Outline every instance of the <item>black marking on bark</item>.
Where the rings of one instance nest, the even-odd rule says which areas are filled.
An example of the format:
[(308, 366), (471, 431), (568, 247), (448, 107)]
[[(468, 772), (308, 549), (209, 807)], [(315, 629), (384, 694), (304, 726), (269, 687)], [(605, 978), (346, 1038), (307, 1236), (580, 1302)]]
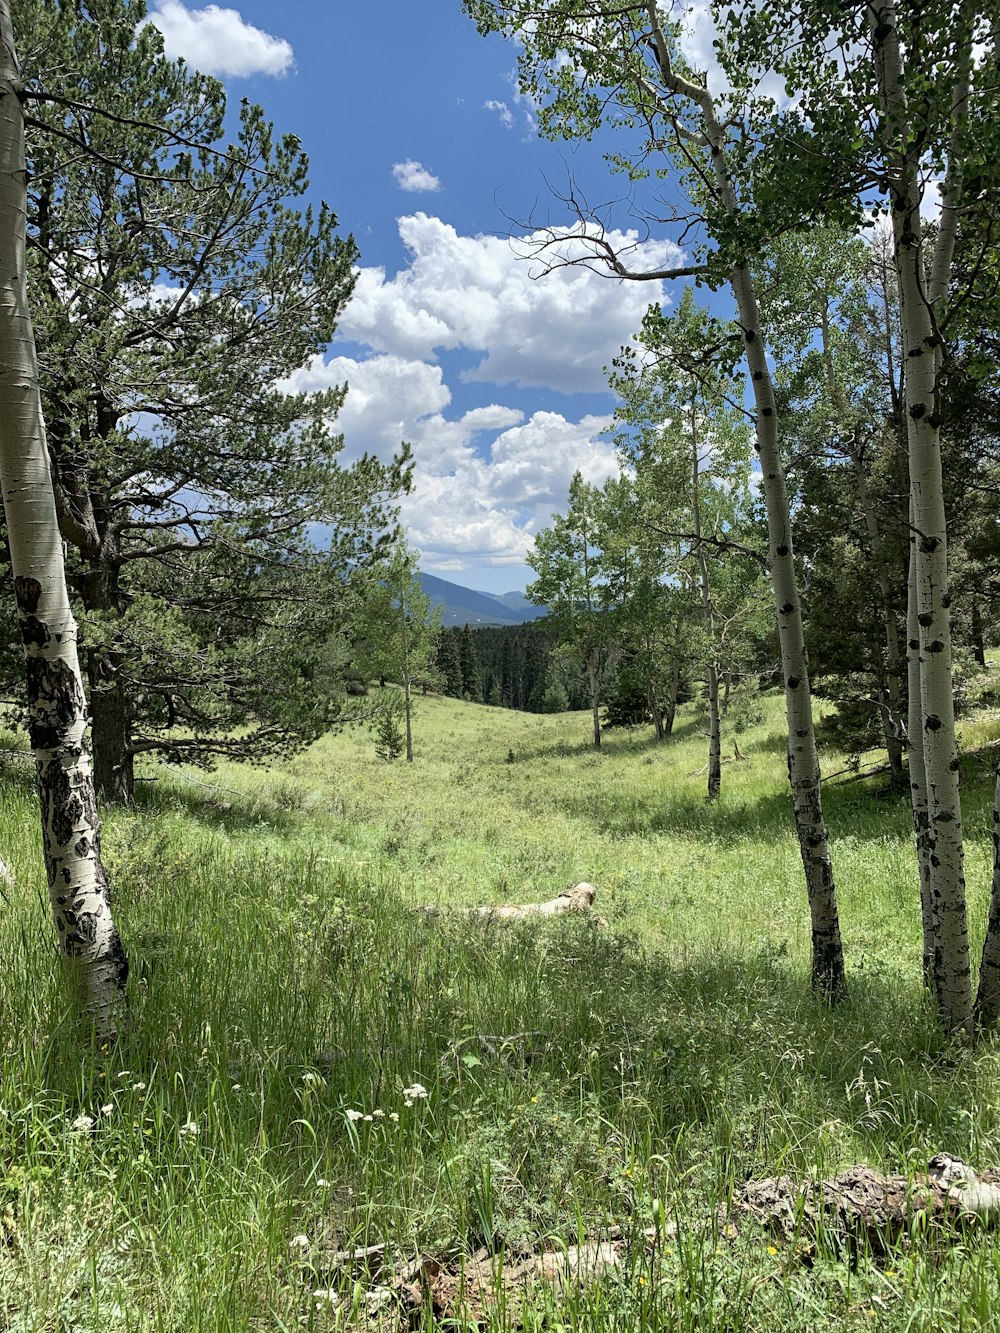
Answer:
[(25, 615), (20, 618), (19, 626), (22, 642), (25, 647), (43, 647), (49, 642), (51, 637), (47, 626), (34, 615)]
[(928, 418), (928, 423), (931, 428), (935, 430), (940, 430), (944, 423), (944, 417), (939, 413), (933, 413)]
[(760, 382), (764, 377), (762, 372), (758, 370), (752, 374), (752, 378), (754, 382)]
[(780, 611), (781, 614), (789, 614), (794, 611), (794, 604), (790, 602), (787, 602), (781, 606)]
[(67, 955), (72, 956), (89, 951), (97, 937), (97, 914), (90, 912), (82, 912), (76, 922), (75, 929), (68, 934), (64, 943), (64, 948)]
[(49, 660), (39, 657), (29, 657), (26, 662), (26, 670), (30, 739), (33, 750), (50, 750), (58, 748), (62, 743), (66, 730), (82, 715), (83, 703), (82, 687), (78, 677), (68, 664), (59, 659)]
[(63, 880), (66, 884), (70, 884), (72, 880), (72, 875), (68, 867), (63, 866), (61, 870), (61, 873)]
[(942, 725), (941, 719), (935, 714), (929, 714), (925, 721), (925, 729), (934, 732), (940, 729)]
[(959, 772), (960, 763), (956, 755), (949, 763), (949, 771), (954, 772)]
[(933, 613), (924, 612), (919, 614), (917, 618), (920, 625), (925, 628), (929, 627), (933, 621)]
[(89, 853), (91, 849), (91, 844), (87, 836), (83, 834), (74, 845), (73, 849), (76, 855), (81, 858), (85, 858)]
[(787, 681), (787, 685), (789, 689), (796, 689), (800, 684), (800, 678), (792, 676), (790, 676)]
[(939, 539), (932, 537), (926, 537), (921, 539), (920, 546), (921, 551), (926, 554), (931, 554), (936, 551), (940, 543)]
[(952, 601), (950, 594), (946, 593), (941, 597), (941, 604), (942, 608), (946, 609), (950, 608)]
[(938, 653), (943, 651), (945, 646), (941, 640), (934, 640), (929, 646), (928, 650), (932, 653)]
[(783, 543), (776, 547), (776, 554), (780, 557), (786, 557), (789, 553), (789, 547)]
[(918, 421), (923, 418), (926, 412), (926, 405), (918, 403), (911, 406), (909, 410), (909, 414), (913, 420)]
[(910, 649), (915, 650), (919, 649), (920, 645), (918, 639), (911, 639), (907, 642)]
[(757, 336), (755, 330), (747, 330), (745, 333), (745, 339), (747, 343), (753, 343), (756, 339)]
[(770, 417), (774, 415), (773, 409), (769, 407), (762, 408), (762, 415), (766, 418)]
[(941, 863), (940, 859), (936, 855), (932, 854), (929, 859), (930, 866), (936, 869), (940, 867)]
[(795, 730), (795, 734), (797, 738), (803, 739), (807, 737), (809, 733), (807, 728), (800, 728)]
[(31, 577), (17, 576), (14, 581), (16, 603), (20, 612), (26, 615), (34, 615), (37, 611), (41, 595), (42, 588), (39, 581)]
[(881, 44), (889, 37), (893, 30), (892, 25), (881, 21), (876, 27), (874, 31), (874, 36), (876, 41)]

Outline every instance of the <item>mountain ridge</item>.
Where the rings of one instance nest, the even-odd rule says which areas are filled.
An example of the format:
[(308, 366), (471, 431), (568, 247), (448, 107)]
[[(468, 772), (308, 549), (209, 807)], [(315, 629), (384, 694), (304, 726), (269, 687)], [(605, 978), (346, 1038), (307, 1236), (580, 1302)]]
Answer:
[(469, 625), (518, 625), (547, 615), (546, 609), (530, 603), (521, 592), (515, 591), (499, 594), (492, 594), (469, 588), (421, 571), (420, 576), (423, 589), (433, 605), (441, 608), (442, 625), (446, 627)]

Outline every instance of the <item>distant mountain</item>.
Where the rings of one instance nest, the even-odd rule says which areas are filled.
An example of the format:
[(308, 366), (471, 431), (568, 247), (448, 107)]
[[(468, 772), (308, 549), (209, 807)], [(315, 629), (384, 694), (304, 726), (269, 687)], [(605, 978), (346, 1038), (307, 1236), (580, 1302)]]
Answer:
[(422, 572), (420, 576), (425, 594), (431, 599), (432, 605), (441, 607), (442, 624), (447, 627), (468, 625), (513, 625), (536, 619), (546, 614), (545, 609), (529, 603), (519, 591), (495, 595), (467, 588)]

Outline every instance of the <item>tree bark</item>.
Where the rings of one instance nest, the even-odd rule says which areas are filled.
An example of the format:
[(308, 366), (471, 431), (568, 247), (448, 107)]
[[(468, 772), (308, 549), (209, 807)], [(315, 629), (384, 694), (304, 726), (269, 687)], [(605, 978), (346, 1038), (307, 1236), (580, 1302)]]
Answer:
[[(868, 6), (875, 65), (883, 106), (883, 131), (900, 147), (887, 151), (895, 258), (900, 289), (911, 502), (919, 650), (919, 723), (910, 745), (922, 743), (928, 807), (928, 856), (931, 903), (937, 930), (935, 980), (942, 1026), (949, 1032), (969, 1032), (973, 1019), (957, 740), (955, 729), (946, 522), (940, 441), (942, 342), (936, 321), (946, 296), (956, 232), (962, 178), (954, 133), (942, 197), (942, 212), (929, 280), (925, 268), (921, 204), (919, 136), (913, 133), (894, 5), (891, 1)], [(953, 130), (963, 121), (968, 94), (969, 52), (963, 53), (964, 32), (959, 22), (956, 80), (952, 102)]]
[(711, 801), (718, 799), (721, 789), (721, 727), (719, 697), (719, 676), (715, 640), (715, 620), (708, 564), (701, 539), (702, 533), (700, 495), (698, 434), (696, 408), (696, 395), (692, 395), (691, 410), (691, 434), (692, 454), (691, 461), (692, 513), (701, 595), (703, 624), (709, 648), (709, 657), (706, 670), (709, 720), (709, 740), (707, 798)]
[(600, 672), (598, 663), (594, 661), (593, 653), (588, 661), (588, 677), (592, 708), (593, 730), (593, 745), (595, 749), (601, 749), (600, 695)]
[(917, 615), (916, 566), (916, 539), (911, 531), (910, 546), (911, 550), (908, 581), (907, 643), (908, 697), (908, 769), (912, 816), (920, 891), (923, 948), (922, 955), (923, 984), (936, 992), (938, 931), (931, 889), (928, 804), (922, 733), (922, 716), (920, 694), (920, 642)]
[(109, 886), (100, 858), (100, 827), (85, 740), (86, 705), (77, 652), (77, 631), (69, 604), (40, 397), (34, 335), (27, 300), (25, 258), (26, 179), (23, 117), (9, 0), (0, 0), (0, 475), (26, 669), (29, 735), (35, 758), (41, 810), (44, 856), (59, 948), (77, 1008), (87, 1028), (103, 1039), (114, 1035), (123, 1014), (127, 961), (112, 917)]
[[(764, 345), (755, 289), (747, 262), (737, 263), (729, 278), (737, 308), (755, 407), (756, 446), (761, 465), (769, 538), (769, 561), (783, 671), (788, 733), (788, 768), (796, 827), (804, 869), (811, 920), (813, 988), (831, 1004), (846, 995), (843, 952), (829, 839), (821, 808), (819, 761), (813, 724), (807, 658), (794, 563), (786, 479), (780, 451), (776, 399)], [(728, 214), (738, 215), (740, 206), (727, 161), (725, 135), (708, 88), (681, 77), (672, 69), (655, 0), (646, 0), (658, 65), (666, 87), (698, 109), (719, 201)]]
[(994, 795), (992, 836), (993, 844), (993, 867), (992, 886), (987, 931), (982, 954), (978, 989), (975, 1004), (975, 1019), (977, 1027), (986, 1028), (995, 1026), (1000, 1019), (1000, 766), (998, 766)]

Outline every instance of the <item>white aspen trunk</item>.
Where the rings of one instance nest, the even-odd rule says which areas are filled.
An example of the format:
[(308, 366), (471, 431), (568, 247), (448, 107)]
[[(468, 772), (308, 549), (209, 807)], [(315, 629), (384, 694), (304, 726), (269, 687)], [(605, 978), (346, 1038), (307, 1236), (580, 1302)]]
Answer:
[(0, 476), (27, 677), (28, 729), (36, 763), (46, 869), (60, 951), (76, 1004), (87, 1028), (101, 1038), (113, 1037), (123, 1013), (127, 962), (111, 913), (109, 888), (100, 857), (100, 831), (89, 760), (85, 746), (86, 706), (77, 653), (77, 629), (70, 609), (40, 401), (34, 335), (27, 301), (25, 259), (26, 175), (20, 85), (8, 0), (0, 0)]
[(911, 531), (908, 588), (907, 634), (908, 648), (907, 666), (908, 672), (908, 769), (912, 815), (920, 889), (923, 948), (922, 967), (924, 983), (928, 988), (936, 991), (938, 932), (931, 890), (929, 848), (929, 826), (922, 726), (922, 711), (920, 693), (920, 642), (917, 615), (916, 566), (916, 540)]
[[(805, 874), (812, 934), (812, 985), (830, 1003), (846, 994), (843, 953), (828, 833), (822, 814), (819, 764), (813, 722), (806, 650), (794, 564), (790, 515), (785, 474), (780, 452), (775, 394), (765, 351), (755, 289), (747, 263), (736, 265), (729, 280), (737, 308), (755, 406), (756, 447), (761, 464), (769, 537), (769, 561), (783, 671), (788, 733), (788, 767), (795, 821)], [(646, 0), (658, 63), (666, 88), (698, 108), (720, 203), (734, 216), (739, 213), (739, 203), (727, 163), (725, 134), (719, 122), (712, 96), (704, 85), (691, 82), (673, 72), (654, 0)]]
[[(925, 280), (919, 153), (912, 130), (893, 3), (869, 5), (875, 65), (883, 105), (884, 131), (899, 147), (887, 152), (896, 268), (899, 279), (912, 518), (916, 557), (916, 607), (919, 644), (920, 706), (919, 730), (910, 739), (915, 746), (922, 736), (928, 815), (928, 856), (931, 905), (937, 930), (935, 983), (942, 1024), (947, 1032), (970, 1032), (973, 1019), (957, 742), (955, 730), (946, 524), (940, 442), (941, 420), (940, 388), (941, 340), (934, 318), (946, 293), (957, 229), (957, 204), (962, 190), (954, 134), (930, 283)], [(960, 54), (952, 106), (953, 126), (963, 118), (968, 86), (968, 61), (963, 76)]]
[(593, 745), (595, 749), (601, 749), (600, 696), (600, 673), (598, 663), (595, 659), (595, 653), (592, 649), (587, 661), (589, 687), (591, 698), (593, 726)]
[(702, 534), (699, 486), (699, 457), (696, 406), (696, 395), (692, 394), (691, 404), (692, 480), (692, 515), (699, 574), (703, 623), (710, 653), (707, 665), (707, 686), (709, 721), (709, 742), (707, 796), (710, 801), (718, 799), (721, 789), (721, 729), (719, 695), (719, 676), (715, 640), (715, 621), (708, 564), (701, 539)]

